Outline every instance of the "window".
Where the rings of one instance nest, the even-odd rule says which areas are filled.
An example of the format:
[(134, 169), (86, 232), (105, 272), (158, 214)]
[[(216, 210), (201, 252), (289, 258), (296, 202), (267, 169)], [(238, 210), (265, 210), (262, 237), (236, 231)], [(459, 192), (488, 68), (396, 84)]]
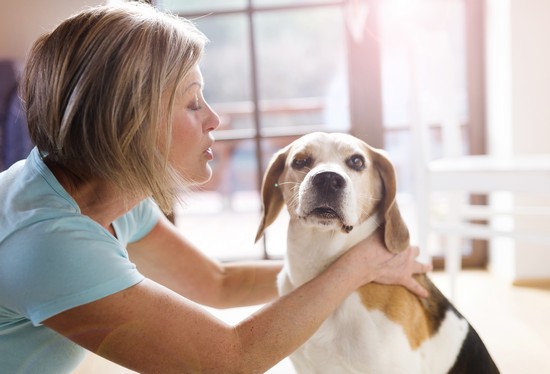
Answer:
[[(303, 0), (221, 0), (206, 3), (199, 0), (166, 0), (156, 2), (157, 6), (193, 20), (211, 41), (201, 64), (206, 83), (205, 97), (221, 117), (221, 125), (216, 133), (214, 179), (198, 191), (186, 197), (187, 205), (176, 210), (176, 223), (204, 250), (221, 259), (276, 257), (282, 255), (285, 245), (286, 222), (283, 216), (267, 233), (265, 242), (252, 245), (260, 218), (259, 187), (262, 173), (272, 153), (302, 134), (314, 131), (333, 131), (350, 132), (374, 146), (386, 148), (397, 167), (402, 204), (408, 212), (414, 210), (411, 137), (410, 93), (411, 75), (410, 54), (414, 52), (417, 68), (414, 72), (421, 93), (423, 110), (429, 115), (432, 134), (434, 157), (441, 151), (440, 127), (442, 123), (442, 85), (447, 85), (452, 96), (453, 114), (463, 123), (464, 152), (481, 153), (483, 145), (474, 134), (483, 133), (482, 106), (478, 102), (481, 60), (480, 43), (483, 34), (471, 34), (480, 30), (480, 5), (464, 0), (359, 0), (355, 1)], [(414, 227), (414, 216), (405, 214), (407, 221)], [(447, 79), (451, 70), (453, 80)]]
[(300, 135), (313, 131), (348, 131), (349, 127), (345, 36), (342, 13), (342, 2), (316, 1), (284, 1), (266, 0), (256, 1), (248, 7), (248, 2), (227, 0), (205, 4), (199, 1), (165, 1), (157, 5), (194, 21), (210, 40), (201, 68), (206, 82), (204, 96), (221, 117), (221, 125), (216, 133), (214, 178), (197, 193), (184, 198), (190, 203), (177, 211), (175, 217), (176, 224), (191, 235), (191, 239), (211, 254), (221, 258), (256, 257), (276, 257), (282, 255), (284, 248), (285, 226), (284, 217), (266, 232), (267, 243), (252, 245), (260, 219), (259, 193), (260, 177), (273, 153)]

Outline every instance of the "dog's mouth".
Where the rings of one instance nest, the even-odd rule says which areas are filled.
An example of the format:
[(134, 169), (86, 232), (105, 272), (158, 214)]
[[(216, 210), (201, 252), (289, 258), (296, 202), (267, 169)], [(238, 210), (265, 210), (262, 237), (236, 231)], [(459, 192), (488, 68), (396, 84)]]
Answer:
[(343, 232), (348, 233), (353, 229), (353, 226), (347, 225), (345, 224), (343, 219), (340, 213), (329, 207), (324, 206), (318, 207), (313, 209), (307, 216), (313, 216), (319, 218), (323, 221), (327, 222), (328, 221), (332, 221), (336, 220), (341, 222), (342, 226), (341, 228)]
[(320, 207), (313, 209), (309, 214), (309, 215), (313, 215), (321, 218), (328, 219), (337, 219), (341, 220), (341, 218), (339, 214), (333, 209), (328, 207)]

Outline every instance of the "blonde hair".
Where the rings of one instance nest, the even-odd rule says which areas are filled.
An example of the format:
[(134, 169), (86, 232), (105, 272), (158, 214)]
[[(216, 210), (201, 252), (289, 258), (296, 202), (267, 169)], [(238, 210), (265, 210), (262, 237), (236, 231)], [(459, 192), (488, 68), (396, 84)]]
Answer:
[(38, 39), (30, 52), (23, 77), (22, 94), (26, 107), (29, 134), (42, 155), (66, 170), (78, 180), (96, 177), (113, 182), (124, 198), (131, 199), (152, 196), (164, 212), (170, 212), (183, 178), (168, 164), (168, 150), (171, 140), (171, 116), (175, 89), (189, 71), (197, 65), (202, 55), (207, 38), (190, 22), (162, 12), (144, 3), (129, 3), (115, 6), (101, 6), (87, 9), (61, 23), (58, 27)]

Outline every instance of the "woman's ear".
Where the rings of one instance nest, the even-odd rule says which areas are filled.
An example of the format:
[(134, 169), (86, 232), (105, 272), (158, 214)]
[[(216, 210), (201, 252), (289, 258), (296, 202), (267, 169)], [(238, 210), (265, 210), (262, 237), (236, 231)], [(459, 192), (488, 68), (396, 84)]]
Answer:
[(258, 229), (255, 241), (257, 242), (262, 236), (266, 228), (274, 222), (278, 215), (284, 204), (283, 196), (278, 184), (279, 179), (284, 169), (289, 148), (288, 146), (276, 152), (271, 159), (264, 176), (261, 190), (262, 204), (262, 219)]
[(380, 205), (381, 216), (384, 217), (383, 230), (384, 228), (384, 241), (388, 250), (393, 253), (398, 253), (409, 247), (409, 231), (400, 213), (396, 200), (396, 194), (397, 190), (396, 183), (396, 175), (395, 170), (391, 162), (385, 154), (385, 152), (370, 147), (373, 157), (373, 161), (381, 178), (383, 186), (383, 198)]

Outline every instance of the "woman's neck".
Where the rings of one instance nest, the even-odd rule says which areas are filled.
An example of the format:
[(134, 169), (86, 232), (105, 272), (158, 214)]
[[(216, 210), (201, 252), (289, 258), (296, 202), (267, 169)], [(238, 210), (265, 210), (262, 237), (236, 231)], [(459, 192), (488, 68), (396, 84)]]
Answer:
[(139, 199), (129, 199), (122, 195), (114, 184), (99, 178), (78, 179), (58, 165), (46, 159), (45, 162), (48, 167), (62, 186), (76, 202), (79, 207), (82, 214), (89, 217), (114, 234), (112, 227), (112, 222), (129, 211), (134, 206), (139, 202)]

